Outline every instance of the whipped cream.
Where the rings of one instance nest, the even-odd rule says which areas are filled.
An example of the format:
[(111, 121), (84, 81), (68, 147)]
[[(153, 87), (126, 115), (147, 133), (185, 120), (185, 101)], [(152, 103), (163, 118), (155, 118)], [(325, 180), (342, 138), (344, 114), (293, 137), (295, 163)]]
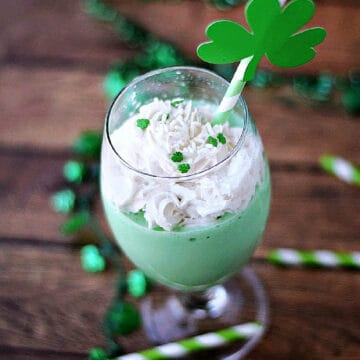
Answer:
[[(256, 185), (262, 181), (264, 173), (263, 147), (258, 136), (248, 131), (241, 147), (233, 157), (203, 176), (199, 176), (189, 180), (164, 179), (141, 175), (127, 168), (118, 161), (117, 168), (121, 167), (121, 171), (113, 169), (103, 169), (105, 173), (102, 181), (103, 193), (120, 211), (127, 212), (143, 211), (149, 227), (159, 226), (168, 231), (178, 225), (201, 225), (211, 223), (226, 212), (241, 212), (247, 207), (256, 190)], [(136, 115), (132, 116), (110, 135), (112, 143), (118, 154), (132, 167), (145, 173), (159, 176), (176, 177), (193, 174), (210, 168), (224, 159), (235, 146), (238, 141), (243, 129), (238, 127), (230, 127), (228, 123), (211, 127), (210, 122), (214, 113), (210, 105), (194, 106), (191, 101), (184, 101), (177, 99), (163, 101), (155, 98), (151, 103), (142, 106)], [(209, 142), (209, 136), (217, 140), (220, 133), (227, 141), (217, 141), (217, 146)], [(179, 163), (172, 160), (172, 155), (179, 152), (183, 158)], [(187, 164), (189, 168), (185, 175), (179, 170), (179, 164)], [(146, 128), (139, 127), (138, 119), (149, 120)]]

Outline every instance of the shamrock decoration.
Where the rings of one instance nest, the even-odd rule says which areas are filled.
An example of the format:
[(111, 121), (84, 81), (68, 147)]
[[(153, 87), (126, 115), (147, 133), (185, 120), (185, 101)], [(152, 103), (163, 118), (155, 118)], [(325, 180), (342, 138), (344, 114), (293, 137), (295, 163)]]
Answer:
[(223, 64), (236, 62), (246, 58), (251, 58), (243, 79), (245, 81), (251, 80), (254, 76), (256, 67), (264, 54), (272, 64), (282, 67), (294, 67), (305, 64), (313, 59), (316, 53), (314, 47), (324, 40), (326, 33), (323, 28), (317, 27), (298, 32), (314, 16), (315, 6), (312, 0), (293, 0), (282, 10), (278, 0), (250, 0), (246, 6), (245, 15), (247, 22), (252, 32), (250, 32), (238, 23), (227, 20), (219, 20), (212, 23), (207, 27), (206, 34), (211, 41), (202, 44), (197, 48), (198, 56), (204, 61), (215, 64)]

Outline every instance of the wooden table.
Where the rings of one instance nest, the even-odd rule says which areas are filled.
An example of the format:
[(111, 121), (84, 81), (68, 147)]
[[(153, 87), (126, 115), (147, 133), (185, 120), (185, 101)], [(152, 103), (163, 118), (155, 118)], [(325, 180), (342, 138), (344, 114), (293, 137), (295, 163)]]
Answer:
[[(82, 13), (78, 2), (42, 0), (8, 0), (2, 2), (0, 17), (0, 199), (1, 206), (0, 229), (0, 359), (83, 359), (91, 347), (105, 344), (101, 332), (101, 318), (112, 296), (115, 274), (111, 271), (97, 275), (87, 274), (80, 268), (79, 247), (74, 240), (61, 236), (57, 228), (64, 218), (48, 207), (50, 194), (64, 186), (61, 177), (62, 166), (70, 157), (70, 145), (82, 129), (101, 129), (106, 105), (101, 86), (106, 69), (115, 60), (132, 56), (111, 31), (95, 23)], [(259, 91), (247, 87), (245, 96), (263, 138), (271, 164), (273, 184), (273, 201), (270, 219), (264, 240), (254, 257), (254, 267), (265, 283), (271, 302), (271, 327), (266, 337), (251, 355), (249, 359), (360, 359), (360, 274), (354, 271), (331, 270), (280, 269), (268, 264), (265, 258), (266, 250), (277, 247), (308, 249), (360, 250), (360, 190), (325, 174), (318, 168), (317, 159), (324, 152), (339, 154), (359, 164), (360, 144), (360, 123), (346, 115), (337, 102), (323, 105), (311, 103), (294, 94), (289, 88)], [(147, 347), (148, 343), (141, 332), (123, 340), (129, 351)]]

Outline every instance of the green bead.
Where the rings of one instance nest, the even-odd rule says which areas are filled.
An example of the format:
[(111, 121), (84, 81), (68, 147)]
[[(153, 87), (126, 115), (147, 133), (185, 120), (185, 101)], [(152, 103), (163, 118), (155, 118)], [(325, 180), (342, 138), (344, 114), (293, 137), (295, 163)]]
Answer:
[(126, 63), (120, 63), (116, 65), (109, 71), (105, 77), (104, 81), (103, 86), (106, 96), (110, 99), (114, 98), (128, 83), (136, 77), (139, 76), (142, 71), (138, 65), (132, 62)]
[(117, 71), (109, 71), (104, 80), (103, 86), (106, 96), (111, 99), (113, 98), (126, 86), (127, 82)]
[(107, 360), (108, 358), (106, 352), (101, 348), (92, 348), (89, 353), (88, 360)]
[(127, 44), (128, 46), (133, 47), (143, 46), (148, 41), (149, 37), (148, 32), (143, 29), (139, 26), (125, 17), (118, 13), (115, 19), (114, 18), (113, 26), (116, 32), (120, 34), (122, 38)]
[(82, 211), (74, 215), (70, 218), (64, 223), (60, 226), (60, 230), (63, 234), (68, 235), (72, 235), (74, 234), (83, 228), (88, 222), (90, 218), (90, 214), (86, 211)]
[(342, 95), (342, 102), (347, 112), (352, 115), (356, 116), (360, 115), (360, 88), (352, 88), (352, 87), (345, 90)]
[(133, 270), (127, 273), (127, 280), (128, 290), (130, 294), (136, 298), (139, 298), (144, 296), (147, 292), (148, 286), (148, 282), (145, 275), (142, 271), (138, 270)]
[(51, 204), (54, 210), (61, 213), (68, 213), (72, 211), (74, 209), (76, 197), (74, 192), (73, 191), (69, 189), (65, 189), (54, 194), (51, 199)]
[(152, 66), (155, 68), (168, 67), (170, 66), (181, 65), (185, 63), (185, 61), (175, 48), (175, 47), (169, 44), (158, 41), (153, 41), (146, 47), (146, 52), (152, 60)]
[(96, 19), (96, 20), (109, 22), (113, 21), (116, 17), (117, 13), (113, 8), (107, 5), (102, 1), (96, 0), (83, 0), (83, 4), (85, 12), (89, 15)]
[(111, 340), (108, 344), (107, 348), (105, 349), (108, 351), (106, 351), (108, 358), (112, 359), (120, 356), (124, 354), (124, 350), (122, 346), (115, 341)]
[(126, 335), (131, 333), (139, 328), (141, 324), (141, 320), (140, 315), (138, 311), (132, 304), (125, 302), (117, 302), (111, 306), (108, 312), (106, 313), (104, 321), (104, 329), (106, 334), (114, 336), (117, 335)]
[(81, 155), (96, 158), (100, 158), (101, 146), (102, 140), (102, 136), (101, 132), (93, 131), (85, 131), (77, 138), (73, 145), (73, 149), (75, 153)]
[(85, 173), (85, 165), (79, 161), (75, 161), (71, 160), (73, 161), (69, 161), (64, 165), (63, 170), (64, 177), (70, 182), (79, 183), (81, 183), (84, 177)]
[(81, 250), (81, 264), (83, 268), (85, 271), (94, 273), (95, 272), (102, 272), (105, 268), (106, 265), (104, 257), (100, 254), (99, 249), (94, 245), (85, 245)]

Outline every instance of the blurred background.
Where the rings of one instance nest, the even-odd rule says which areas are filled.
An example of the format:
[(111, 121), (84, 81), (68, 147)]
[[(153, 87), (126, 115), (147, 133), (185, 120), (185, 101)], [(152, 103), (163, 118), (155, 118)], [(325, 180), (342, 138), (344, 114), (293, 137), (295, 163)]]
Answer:
[[(107, 1), (93, 0), (2, 0), (0, 6), (0, 204), (2, 213), (0, 219), (0, 359), (76, 359), (85, 358), (100, 359), (103, 353), (89, 351), (95, 347), (114, 354), (142, 349), (151, 346), (140, 329), (124, 337), (113, 336), (111, 342), (104, 332), (103, 319), (118, 293), (116, 251), (107, 240), (110, 236), (104, 221), (97, 194), (98, 159), (104, 115), (111, 99), (134, 77), (155, 68), (183, 64), (209, 67), (196, 57), (196, 46), (205, 39), (204, 30), (209, 21), (222, 18), (243, 22), (243, 1), (229, 0), (194, 1), (120, 0)], [(248, 358), (257, 359), (360, 359), (360, 277), (358, 272), (338, 269), (279, 268), (268, 262), (269, 251), (282, 247), (298, 250), (329, 250), (339, 252), (360, 251), (360, 189), (355, 183), (349, 184), (325, 172), (318, 160), (325, 154), (342, 157), (358, 167), (360, 163), (360, 5), (358, 0), (316, 0), (317, 12), (311, 24), (326, 27), (328, 38), (317, 48), (318, 54), (315, 60), (303, 67), (285, 72), (270, 66), (264, 61), (254, 80), (244, 91), (244, 96), (263, 139), (271, 165), (273, 184), (273, 200), (271, 214), (264, 240), (254, 257), (254, 268), (264, 281), (271, 301), (272, 324), (267, 336)], [(232, 78), (234, 66), (210, 67), (226, 78)], [(88, 213), (106, 229), (88, 227)], [(127, 300), (136, 306), (138, 300), (129, 294)], [(193, 357), (211, 359), (213, 355)], [(96, 248), (83, 248), (94, 243)]]

